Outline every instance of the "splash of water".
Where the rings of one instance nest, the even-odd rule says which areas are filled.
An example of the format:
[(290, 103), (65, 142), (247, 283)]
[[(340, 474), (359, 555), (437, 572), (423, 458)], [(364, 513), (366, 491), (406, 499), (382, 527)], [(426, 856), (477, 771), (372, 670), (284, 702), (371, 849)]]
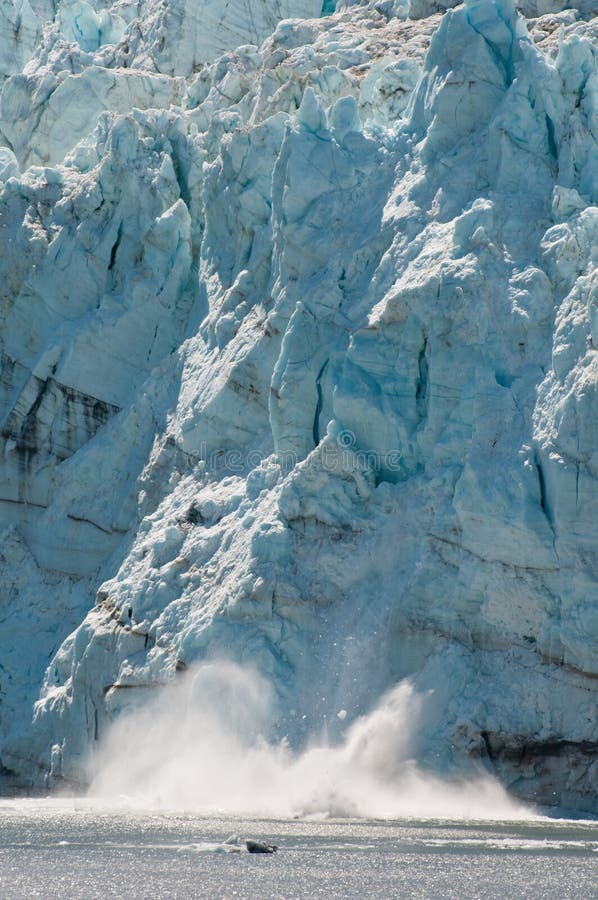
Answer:
[(205, 814), (260, 815), (286, 817), (314, 815), (377, 818), (421, 817), (426, 818), (521, 818), (532, 814), (509, 797), (496, 780), (480, 773), (466, 780), (441, 779), (422, 770), (412, 756), (423, 702), (406, 680), (387, 693), (372, 712), (351, 724), (336, 747), (316, 742), (300, 753), (293, 752), (286, 741), (275, 743), (265, 740), (273, 707), (271, 687), (257, 673), (226, 662), (204, 664), (175, 687), (168, 688), (144, 708), (122, 716), (111, 729), (94, 763), (95, 772), (90, 793), (95, 798), (146, 808), (183, 809)]

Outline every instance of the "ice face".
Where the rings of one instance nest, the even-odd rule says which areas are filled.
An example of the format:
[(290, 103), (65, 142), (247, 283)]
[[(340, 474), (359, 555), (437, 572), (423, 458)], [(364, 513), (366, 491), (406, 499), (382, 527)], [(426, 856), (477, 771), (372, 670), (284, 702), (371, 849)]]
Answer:
[(55, 15), (42, 4), (0, 4), (11, 29), (0, 31), (5, 80), (1, 100), (0, 203), (2, 459), (0, 485), (3, 626), (0, 632), (1, 764), (23, 780), (82, 781), (89, 752), (122, 710), (204, 658), (222, 657), (257, 670), (273, 686), (272, 732), (298, 746), (325, 724), (333, 740), (403, 677), (427, 700), (416, 749), (424, 765), (446, 768), (481, 759), (524, 797), (593, 809), (598, 618), (595, 586), (597, 261), (596, 22), (581, 10), (547, 14), (527, 25), (509, 1), (475, 0), (446, 13), (406, 20), (404, 7), (357, 6), (320, 18), (309, 3), (231, 5), (221, 28), (219, 4), (83, 3), (60, 3)]

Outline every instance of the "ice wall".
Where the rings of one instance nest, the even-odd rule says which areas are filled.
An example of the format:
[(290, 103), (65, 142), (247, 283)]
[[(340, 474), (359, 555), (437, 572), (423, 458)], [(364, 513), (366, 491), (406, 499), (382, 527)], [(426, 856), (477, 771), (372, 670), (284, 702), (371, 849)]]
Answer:
[(1, 431), (0, 766), (22, 782), (82, 782), (88, 755), (116, 715), (200, 660), (220, 655), (256, 668), (275, 685), (274, 733), (297, 745), (326, 726), (331, 740), (407, 675), (430, 711), (416, 742), (421, 765), (445, 771), (479, 760), (522, 797), (584, 809), (596, 809), (597, 548), (596, 276), (597, 238), (597, 22), (585, 6), (524, 21), (508, 0), (474, 0), (443, 15), (430, 8), (363, 4), (320, 18), (308, 2), (232, 4), (223, 23), (219, 4), (60, 3), (55, 13), (25, 1), (2, 3), (0, 13), (15, 25), (0, 32), (3, 85), (0, 101)]

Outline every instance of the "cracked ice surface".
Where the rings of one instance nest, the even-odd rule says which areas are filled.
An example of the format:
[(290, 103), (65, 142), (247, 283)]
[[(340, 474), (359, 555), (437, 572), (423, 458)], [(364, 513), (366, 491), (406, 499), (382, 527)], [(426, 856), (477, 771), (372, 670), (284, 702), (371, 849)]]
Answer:
[(0, 137), (2, 497), (1, 501), (0, 761), (24, 781), (80, 779), (88, 750), (123, 706), (191, 664), (216, 654), (254, 665), (273, 682), (278, 700), (277, 730), (298, 744), (328, 721), (331, 733), (372, 706), (380, 693), (407, 675), (421, 694), (434, 689), (434, 721), (422, 737), (421, 758), (442, 767), (481, 757), (523, 796), (585, 809), (595, 808), (598, 656), (597, 539), (598, 153), (596, 20), (589, 5), (522, 3), (523, 19), (507, 0), (475, 0), (442, 15), (443, 4), (378, 4), (350, 6), (324, 18), (309, 2), (232, 4), (224, 24), (219, 3), (60, 2), (0, 2), (1, 107)]

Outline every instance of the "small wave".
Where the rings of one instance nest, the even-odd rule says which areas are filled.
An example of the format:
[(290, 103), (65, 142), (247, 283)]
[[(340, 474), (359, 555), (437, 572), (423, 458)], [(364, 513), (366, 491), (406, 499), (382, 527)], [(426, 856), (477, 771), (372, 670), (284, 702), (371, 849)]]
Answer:
[(539, 852), (554, 851), (583, 850), (593, 852), (598, 852), (598, 841), (537, 839), (519, 838), (465, 838), (461, 839), (429, 839), (424, 842), (425, 846), (459, 848), (466, 847), (508, 851), (534, 851)]

